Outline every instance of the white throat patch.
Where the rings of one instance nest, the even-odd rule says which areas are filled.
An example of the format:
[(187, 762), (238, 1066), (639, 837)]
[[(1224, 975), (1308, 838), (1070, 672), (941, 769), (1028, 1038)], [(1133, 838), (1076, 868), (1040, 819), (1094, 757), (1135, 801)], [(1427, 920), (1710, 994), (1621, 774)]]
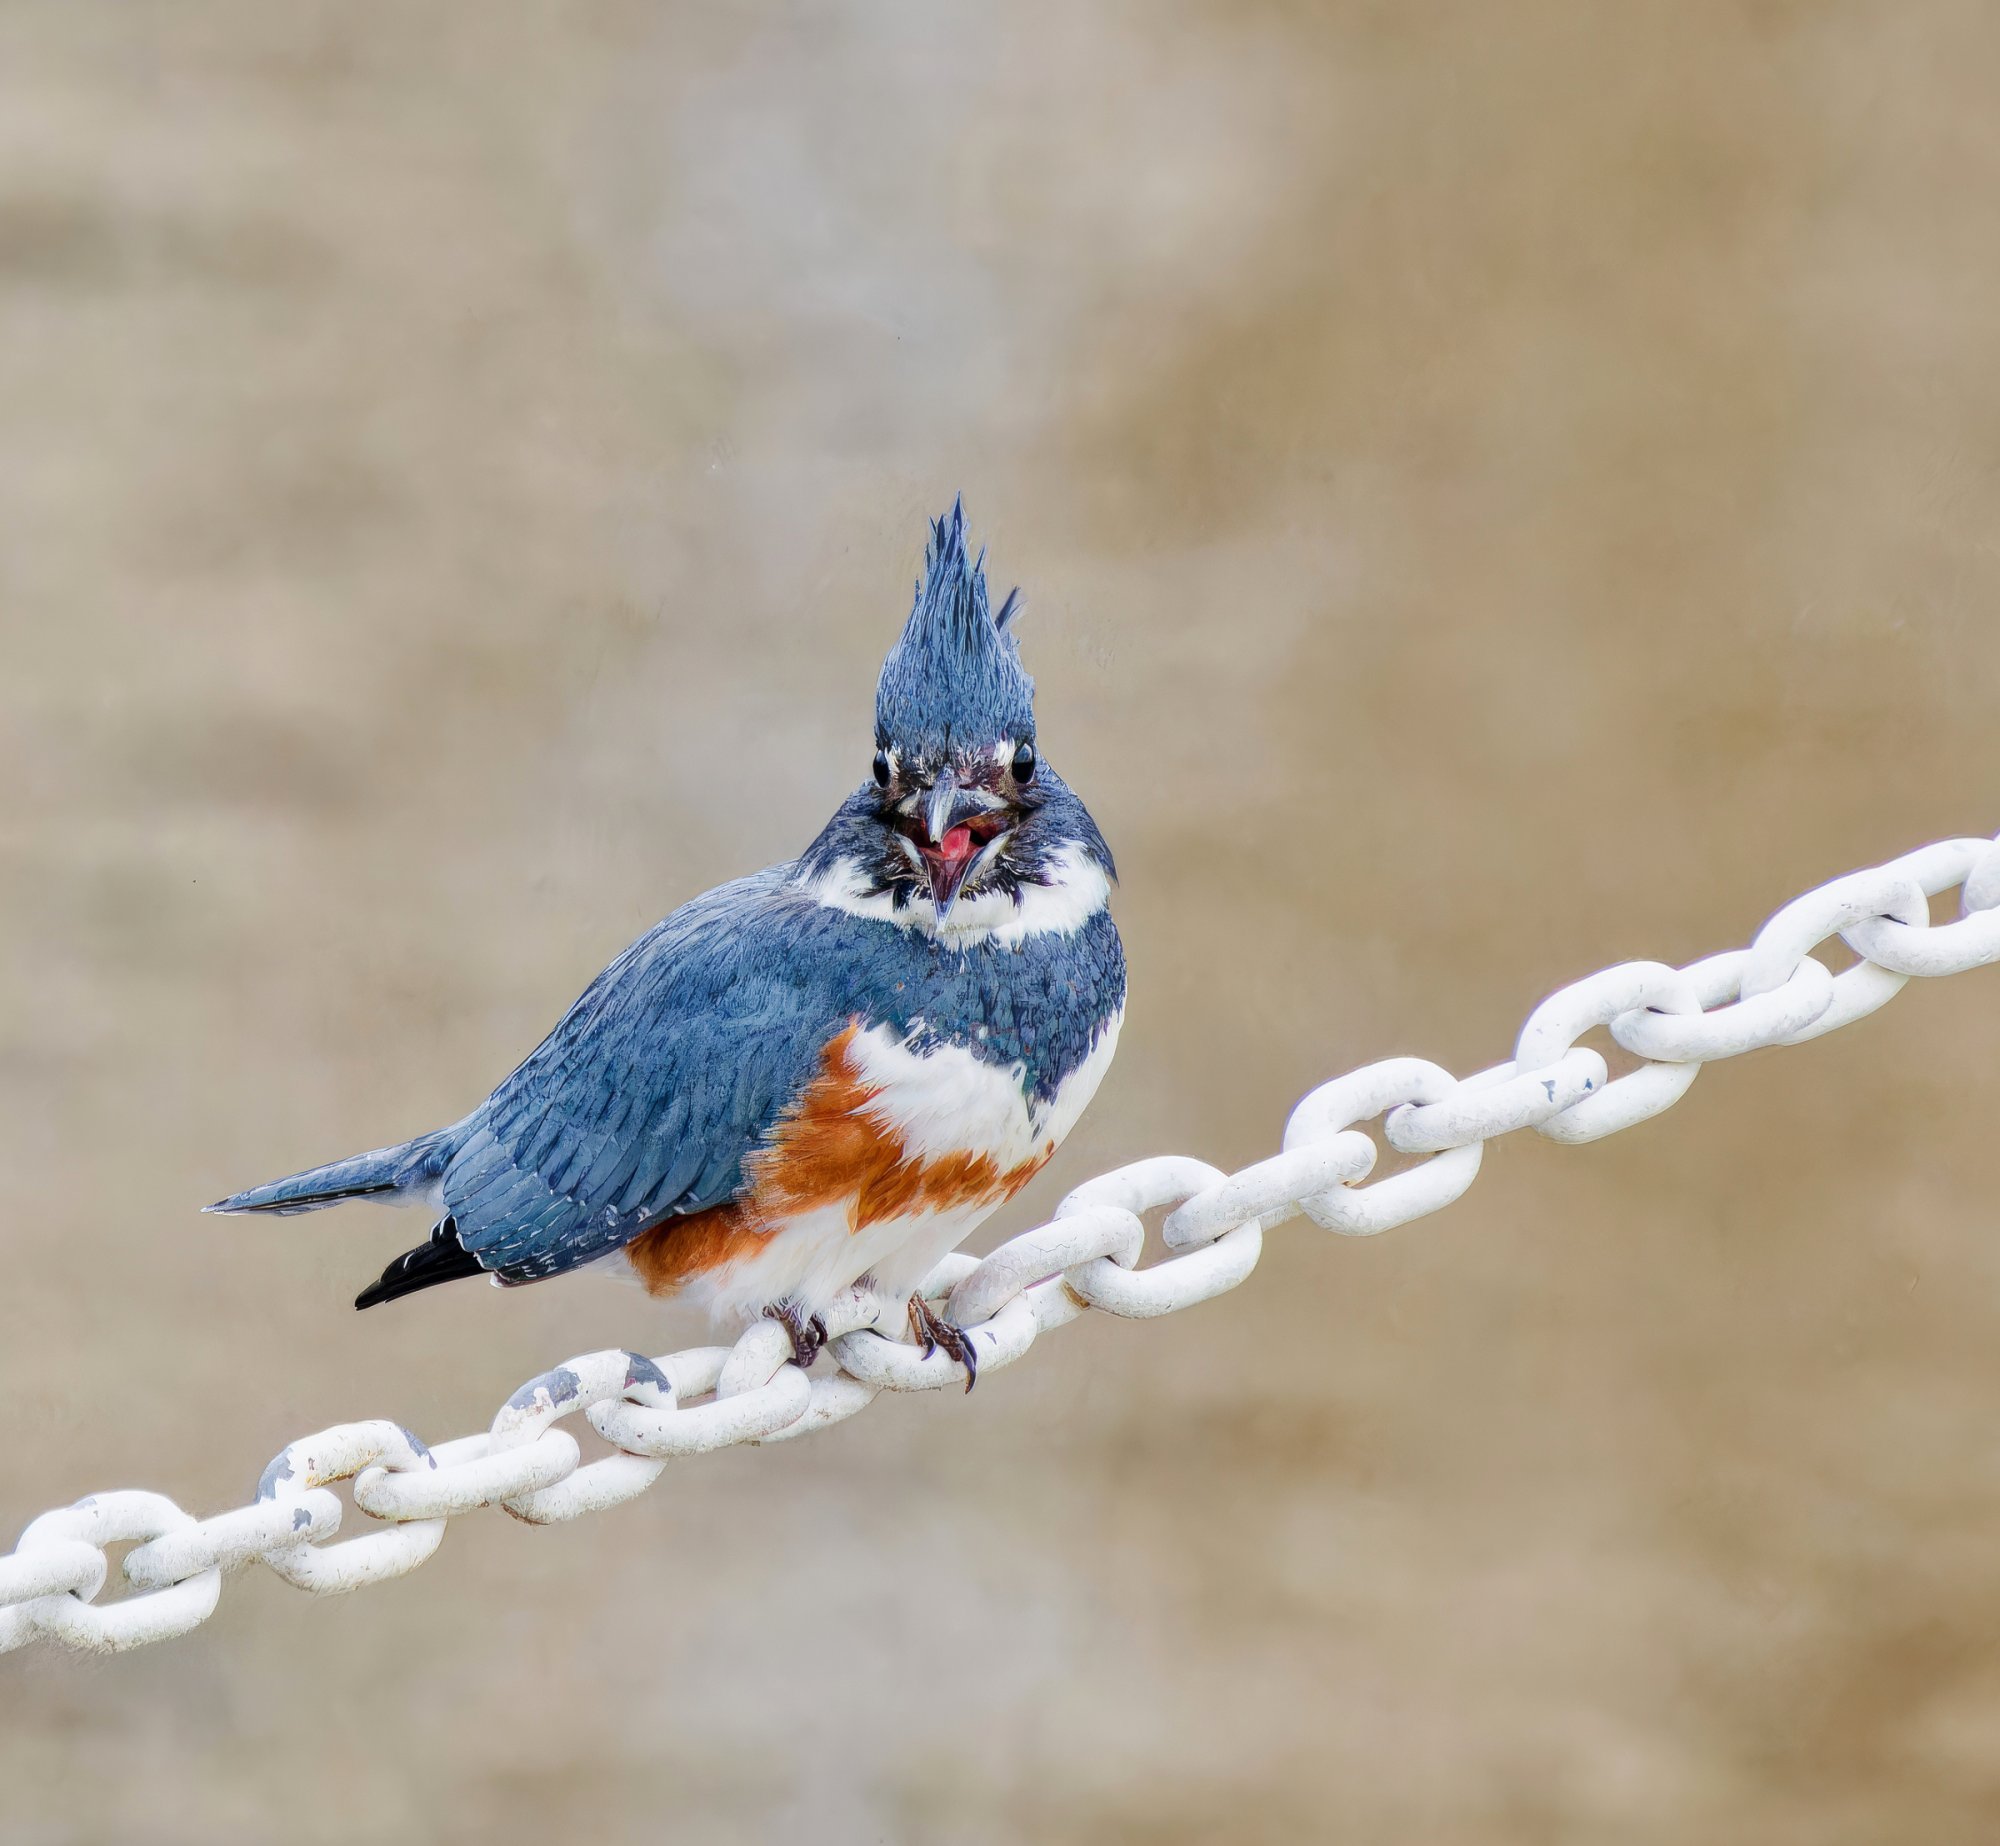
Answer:
[(1073, 845), (1054, 854), (1048, 883), (1022, 883), (1017, 896), (996, 890), (961, 896), (941, 931), (937, 924), (935, 907), (927, 897), (914, 896), (899, 909), (890, 893), (871, 891), (857, 861), (845, 856), (825, 872), (801, 882), (816, 902), (845, 913), (920, 931), (949, 946), (969, 948), (988, 944), (1011, 948), (1033, 936), (1073, 933), (1107, 905), (1110, 887), (1106, 873)]

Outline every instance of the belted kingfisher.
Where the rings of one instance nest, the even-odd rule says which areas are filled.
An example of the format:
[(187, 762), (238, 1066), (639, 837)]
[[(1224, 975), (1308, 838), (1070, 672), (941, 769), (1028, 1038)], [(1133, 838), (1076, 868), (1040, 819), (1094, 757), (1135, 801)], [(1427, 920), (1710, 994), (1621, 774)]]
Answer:
[(910, 1327), (927, 1352), (941, 1347), (976, 1377), (972, 1344), (915, 1291), (933, 1265), (1036, 1174), (1073, 1127), (1110, 1066), (1122, 1022), (1126, 967), (1108, 902), (1115, 862), (1090, 813), (1039, 753), (1030, 680), (1014, 633), (1019, 591), (991, 610), (981, 554), (970, 558), (962, 502), (933, 524), (913, 608), (879, 675), (872, 770), (800, 857), (693, 898), (632, 944), (587, 988), (541, 1045), (472, 1112), (451, 1126), (221, 1199), (210, 1212), (292, 1214), (362, 1197), (439, 1213), (429, 1240), (393, 1261), (355, 1300), (360, 1309), (468, 1275), (521, 1285), (599, 1261), (623, 1264), (652, 1294), (690, 1299), (732, 1330), (767, 1315), (786, 1325), (799, 1363), (810, 1364), (825, 1337), (824, 1310), (857, 1283), (890, 1301), (907, 1296)]

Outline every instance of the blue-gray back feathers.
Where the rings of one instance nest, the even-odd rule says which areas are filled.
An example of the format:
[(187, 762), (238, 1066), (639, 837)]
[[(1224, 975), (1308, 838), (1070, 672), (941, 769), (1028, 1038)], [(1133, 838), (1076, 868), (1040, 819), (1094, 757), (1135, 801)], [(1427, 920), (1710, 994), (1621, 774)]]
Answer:
[(696, 898), (634, 944), (595, 981), (546, 1040), (458, 1130), (443, 1175), (443, 1196), (461, 1244), (509, 1281), (547, 1276), (619, 1247), (653, 1222), (727, 1202), (742, 1186), (744, 1162), (820, 1068), (822, 1050), (850, 1023), (888, 1026), (921, 1046), (946, 1039), (999, 1066), (1021, 1065), (1026, 1092), (1045, 1100), (1083, 1059), (1124, 996), (1124, 959), (1107, 911), (1069, 935), (1031, 937), (1017, 947), (945, 948), (926, 935), (822, 906), (781, 866)]

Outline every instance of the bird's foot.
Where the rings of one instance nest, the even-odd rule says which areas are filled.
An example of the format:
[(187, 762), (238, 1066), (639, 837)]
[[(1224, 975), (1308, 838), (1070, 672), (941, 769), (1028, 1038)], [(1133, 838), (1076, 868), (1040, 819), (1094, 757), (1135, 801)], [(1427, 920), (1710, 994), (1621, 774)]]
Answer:
[(969, 1334), (937, 1312), (920, 1293), (913, 1293), (909, 1299), (908, 1315), (911, 1331), (922, 1348), (922, 1357), (927, 1358), (940, 1349), (965, 1368), (966, 1375), (965, 1391), (969, 1393), (976, 1382), (978, 1367), (976, 1350)]
[(802, 1370), (809, 1369), (827, 1341), (828, 1331), (825, 1323), (819, 1315), (805, 1316), (797, 1303), (788, 1301), (766, 1306), (762, 1317), (777, 1321), (786, 1331), (792, 1344), (792, 1362)]

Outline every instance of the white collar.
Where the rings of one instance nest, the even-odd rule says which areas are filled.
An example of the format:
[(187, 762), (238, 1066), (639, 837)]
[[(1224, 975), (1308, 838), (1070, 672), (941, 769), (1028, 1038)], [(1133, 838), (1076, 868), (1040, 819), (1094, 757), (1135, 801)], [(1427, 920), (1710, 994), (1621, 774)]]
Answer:
[(825, 871), (800, 881), (816, 902), (842, 912), (925, 934), (947, 947), (966, 949), (988, 945), (1014, 948), (1032, 936), (1073, 934), (1108, 904), (1110, 885), (1104, 870), (1076, 846), (1064, 846), (1052, 857), (1046, 881), (1020, 883), (1016, 892), (988, 891), (960, 897), (942, 930), (937, 927), (935, 907), (927, 897), (914, 896), (898, 907), (891, 893), (872, 889), (856, 859), (844, 855)]

